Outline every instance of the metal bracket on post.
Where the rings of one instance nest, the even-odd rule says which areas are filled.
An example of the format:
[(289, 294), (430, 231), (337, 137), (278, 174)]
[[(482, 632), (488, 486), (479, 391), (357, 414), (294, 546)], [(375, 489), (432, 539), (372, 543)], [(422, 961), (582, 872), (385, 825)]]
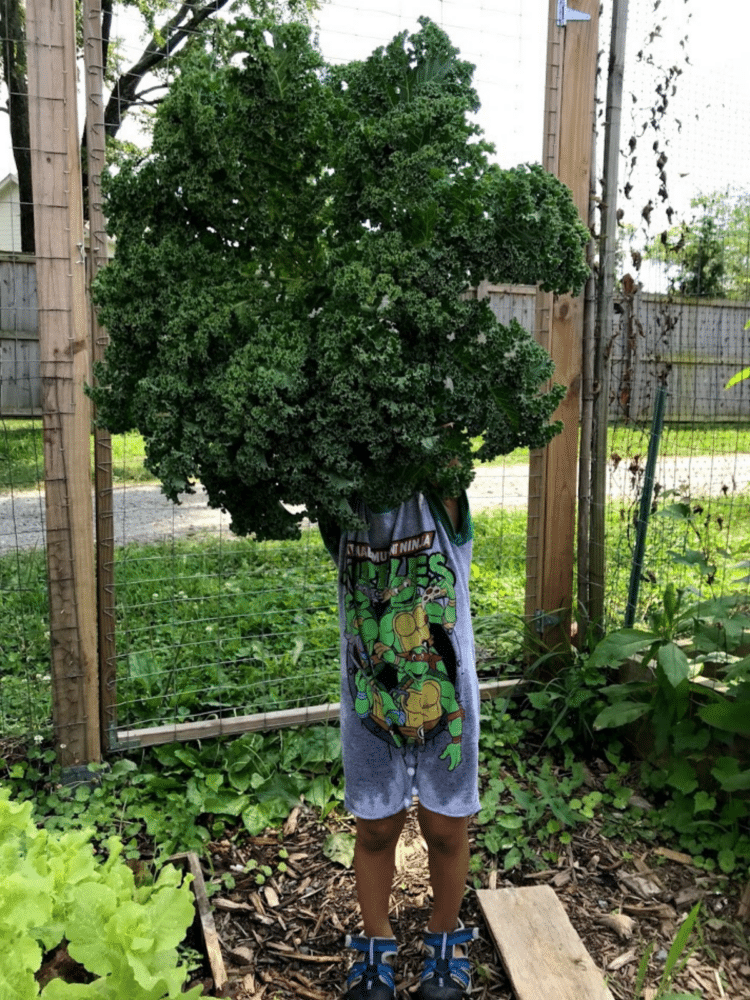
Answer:
[(591, 15), (567, 7), (566, 0), (558, 0), (557, 9), (558, 9), (557, 18), (557, 25), (560, 27), (565, 27), (569, 21), (586, 21), (591, 20)]
[(562, 618), (557, 614), (548, 614), (542, 609), (536, 609), (533, 619), (533, 626), (538, 635), (543, 635), (546, 630), (560, 624)]

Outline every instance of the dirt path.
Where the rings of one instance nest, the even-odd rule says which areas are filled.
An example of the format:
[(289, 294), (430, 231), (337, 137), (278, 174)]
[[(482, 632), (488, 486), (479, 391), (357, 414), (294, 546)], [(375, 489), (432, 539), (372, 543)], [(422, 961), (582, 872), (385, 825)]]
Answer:
[[(118, 487), (114, 492), (114, 520), (116, 544), (151, 541), (195, 535), (204, 532), (229, 532), (229, 516), (209, 508), (202, 493), (183, 497), (180, 506), (174, 505), (162, 495), (158, 486)], [(661, 458), (658, 464), (656, 478), (662, 489), (688, 488), (693, 496), (747, 493), (750, 487), (750, 454), (685, 458)], [(44, 543), (44, 499), (42, 491), (0, 496), (0, 552), (43, 547)], [(528, 493), (528, 466), (510, 466), (493, 468), (479, 468), (468, 494), (473, 511), (502, 507), (517, 507), (526, 505)], [(627, 460), (610, 470), (608, 492), (611, 497), (635, 498), (634, 484), (642, 482), (642, 465), (629, 465)]]

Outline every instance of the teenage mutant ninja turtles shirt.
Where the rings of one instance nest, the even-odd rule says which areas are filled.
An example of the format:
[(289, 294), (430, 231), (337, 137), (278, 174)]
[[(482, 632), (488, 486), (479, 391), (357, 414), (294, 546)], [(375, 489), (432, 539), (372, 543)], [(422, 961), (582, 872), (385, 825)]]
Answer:
[(384, 818), (412, 805), (415, 795), (427, 809), (446, 816), (467, 816), (479, 811), (477, 771), (478, 753), (479, 698), (469, 600), (472, 528), (466, 495), (460, 497), (460, 525), (455, 531), (442, 501), (419, 494), (396, 509), (376, 513), (362, 502), (355, 509), (369, 530), (336, 534), (324, 531), (324, 540), (339, 569), (339, 604), (341, 643), (341, 730), (346, 789), (345, 805), (353, 815), (366, 819)]

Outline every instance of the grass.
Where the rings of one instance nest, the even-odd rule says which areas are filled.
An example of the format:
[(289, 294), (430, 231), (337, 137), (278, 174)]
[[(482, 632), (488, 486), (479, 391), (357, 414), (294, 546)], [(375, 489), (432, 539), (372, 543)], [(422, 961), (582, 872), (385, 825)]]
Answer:
[[(665, 424), (660, 445), (660, 454), (670, 457), (684, 457), (730, 455), (737, 453), (750, 453), (750, 424), (735, 422), (731, 423), (697, 424)], [(615, 452), (623, 456), (646, 455), (651, 428), (632, 425), (617, 425), (610, 429), (609, 450), (610, 454)]]
[[(43, 436), (41, 422), (28, 420), (10, 421), (3, 420), (0, 424), (0, 492), (14, 492), (35, 489), (42, 485), (44, 479)], [(115, 485), (132, 485), (156, 482), (155, 477), (144, 467), (145, 449), (143, 439), (140, 434), (134, 432), (129, 434), (113, 436), (112, 444), (113, 481)], [(91, 444), (92, 482), (94, 465), (94, 443), (92, 435)]]
[[(316, 531), (307, 531), (299, 541), (257, 543), (251, 540), (215, 538), (159, 544), (126, 546), (116, 552), (118, 702), (120, 725), (155, 725), (213, 715), (246, 714), (338, 699), (339, 667), (335, 569)], [(0, 654), (6, 676), (0, 689), (0, 735), (33, 731), (49, 718), (49, 644), (44, 552), (18, 552), (0, 558)], [(472, 588), (477, 638), (485, 672), (511, 657), (518, 648), (524, 597), (525, 511), (512, 510), (477, 516)]]
[[(216, 714), (247, 713), (337, 699), (338, 643), (334, 569), (315, 531), (298, 542), (255, 543), (246, 539), (222, 538), (127, 546), (116, 551), (118, 690), (121, 724), (152, 725)], [(0, 735), (38, 731), (50, 718), (49, 647), (44, 552), (15, 552), (0, 559)], [(750, 507), (746, 493), (709, 499), (690, 498), (689, 519), (679, 518), (668, 507), (678, 498), (661, 499), (661, 509), (650, 521), (640, 597), (640, 610), (659, 597), (667, 581), (686, 587), (701, 583), (694, 564), (697, 552), (707, 566), (716, 566), (712, 585), (719, 592), (735, 587), (738, 571), (731, 569), (750, 548)], [(507, 508), (476, 514), (471, 586), (479, 671), (490, 676), (518, 657), (523, 631), (527, 510)], [(609, 620), (619, 625), (625, 609), (634, 541), (634, 496), (607, 504), (607, 592)], [(42, 467), (41, 427), (32, 421), (0, 424), (0, 492), (35, 487)], [(750, 429), (729, 424), (705, 428), (667, 427), (663, 454), (750, 451)], [(117, 483), (148, 482), (141, 436), (132, 433), (112, 440)], [(613, 429), (611, 447), (623, 455), (643, 453), (646, 433), (620, 427)], [(526, 458), (522, 451), (500, 460), (516, 465)]]
[[(664, 428), (660, 444), (660, 454), (665, 457), (684, 457), (730, 455), (737, 453), (750, 453), (750, 426), (746, 422), (708, 424), (667, 424)], [(650, 432), (649, 426), (616, 424), (609, 427), (608, 454), (619, 454), (623, 459), (638, 455), (646, 456)], [(529, 464), (529, 453), (527, 449), (518, 449), (506, 456), (501, 456), (489, 463), (479, 463), (480, 467), (494, 468)], [(481, 445), (479, 437), (475, 442), (475, 450)]]
[[(316, 531), (308, 531), (300, 541), (257, 543), (251, 540), (219, 537), (123, 547), (116, 552), (118, 695), (120, 725), (158, 725), (210, 716), (255, 713), (338, 699), (338, 625), (334, 568)], [(0, 648), (4, 677), (0, 690), (0, 735), (38, 731), (46, 725), (50, 714), (49, 650), (44, 552), (19, 552), (0, 558)], [(500, 509), (475, 515), (474, 556), (471, 581), (472, 606), (480, 677), (497, 676), (518, 660), (523, 634), (526, 539), (526, 509)], [(674, 559), (703, 545), (707, 559), (717, 560), (716, 587), (729, 589), (733, 575), (725, 569), (738, 560), (720, 556), (729, 545), (735, 553), (750, 549), (750, 516), (733, 507), (738, 498), (717, 498), (689, 522), (658, 514), (651, 521), (640, 608), (657, 599), (668, 581), (681, 585), (700, 584), (695, 568)], [(619, 624), (626, 604), (632, 554), (631, 511), (614, 502), (608, 506), (608, 593), (611, 618)]]
[[(39, 421), (4, 421), (0, 422), (0, 492), (22, 491), (39, 487), (44, 479), (42, 427)], [(674, 424), (665, 426), (661, 447), (661, 455), (677, 457), (750, 453), (750, 425), (736, 423), (695, 425)], [(113, 481), (115, 485), (131, 485), (157, 482), (144, 465), (145, 447), (140, 433), (132, 432), (112, 437)], [(623, 458), (636, 455), (645, 455), (648, 445), (648, 427), (616, 425), (610, 429), (609, 452), (620, 454)], [(510, 454), (479, 465), (486, 468), (516, 467), (528, 464), (529, 454), (527, 449), (517, 449)], [(476, 439), (475, 448), (480, 447), (481, 439)], [(93, 477), (93, 437), (91, 448)]]

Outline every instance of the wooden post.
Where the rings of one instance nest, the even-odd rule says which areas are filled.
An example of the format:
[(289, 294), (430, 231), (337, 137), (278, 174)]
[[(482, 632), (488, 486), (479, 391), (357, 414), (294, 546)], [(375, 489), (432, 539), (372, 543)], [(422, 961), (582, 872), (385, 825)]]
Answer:
[[(563, 420), (564, 430), (545, 449), (531, 453), (527, 539), (526, 617), (534, 631), (534, 639), (547, 648), (569, 643), (570, 616), (573, 603), (573, 578), (583, 303), (583, 296), (557, 295), (539, 292), (537, 302), (537, 340), (548, 350), (555, 364), (554, 380), (568, 386), (568, 392), (553, 418)], [(570, 188), (583, 222), (587, 224), (594, 119), (599, 0), (578, 0), (570, 5), (589, 20), (568, 20), (564, 27), (557, 24), (560, 3), (550, 0), (549, 11), (547, 83), (543, 164)]]
[[(107, 237), (101, 195), (101, 177), (105, 167), (104, 78), (101, 0), (83, 0), (84, 69), (86, 86), (86, 137), (88, 180), (89, 237), (88, 274), (91, 339), (94, 362), (102, 361), (108, 340), (106, 332), (99, 324), (96, 310), (91, 299), (90, 290), (98, 272), (108, 261)], [(114, 563), (115, 559), (111, 436), (107, 430), (95, 426), (96, 574), (98, 618), (98, 650), (101, 738), (104, 749), (110, 749), (115, 737), (117, 718)]]
[(85, 281), (83, 217), (77, 114), (75, 27), (75, 6), (71, 0), (27, 0), (27, 31), (31, 158), (34, 197), (45, 466), (47, 552), (55, 742), (61, 764), (70, 777), (75, 777), (79, 767), (100, 759), (95, 596), (92, 527), (93, 516), (90, 476), (90, 405), (83, 391), (90, 367)]

